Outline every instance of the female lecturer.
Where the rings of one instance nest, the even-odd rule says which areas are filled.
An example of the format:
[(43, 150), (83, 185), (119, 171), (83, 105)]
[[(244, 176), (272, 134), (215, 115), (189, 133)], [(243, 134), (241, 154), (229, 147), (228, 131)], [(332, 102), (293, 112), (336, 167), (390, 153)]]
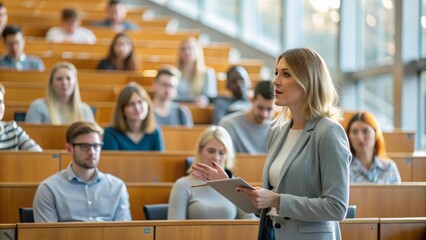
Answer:
[[(318, 53), (311, 49), (300, 48), (287, 50), (279, 56), (275, 69), (275, 77), (273, 81), (275, 89), (275, 104), (283, 107), (282, 111), (275, 121), (268, 143), (268, 152), (263, 172), (262, 187), (257, 187), (253, 190), (240, 187), (235, 190), (248, 196), (255, 207), (261, 209), (258, 239), (341, 239), (339, 222), (345, 218), (348, 205), (349, 193), (349, 166), (352, 156), (349, 149), (348, 139), (342, 126), (337, 122), (342, 115), (336, 106), (337, 94), (325, 63)], [(204, 181), (228, 178), (223, 170), (216, 164), (209, 166), (201, 163), (193, 167), (193, 175)]]

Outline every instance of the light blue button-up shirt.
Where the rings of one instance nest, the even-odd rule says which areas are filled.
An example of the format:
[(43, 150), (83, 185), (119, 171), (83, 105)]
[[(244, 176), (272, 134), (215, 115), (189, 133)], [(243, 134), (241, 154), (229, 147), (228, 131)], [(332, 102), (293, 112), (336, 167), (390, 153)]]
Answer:
[(369, 182), (376, 183), (397, 183), (401, 182), (401, 178), (396, 164), (393, 160), (382, 160), (375, 156), (374, 161), (369, 170), (364, 167), (358, 158), (354, 156), (350, 166), (350, 179), (351, 183), (360, 183), (364, 182), (365, 183)]
[(90, 182), (86, 183), (80, 180), (73, 171), (70, 164), (66, 169), (46, 179), (39, 185), (33, 201), (34, 217), (35, 222), (78, 222), (82, 221), (86, 222), (105, 221), (131, 221), (129, 198), (126, 186), (122, 180), (109, 174), (105, 174), (98, 170), (96, 170), (94, 178)]
[(43, 62), (40, 58), (33, 56), (28, 56), (24, 54), (22, 54), (19, 58), (14, 60), (8, 55), (6, 55), (0, 58), (0, 69), (14, 69), (20, 71), (33, 70), (44, 71), (45, 67)]

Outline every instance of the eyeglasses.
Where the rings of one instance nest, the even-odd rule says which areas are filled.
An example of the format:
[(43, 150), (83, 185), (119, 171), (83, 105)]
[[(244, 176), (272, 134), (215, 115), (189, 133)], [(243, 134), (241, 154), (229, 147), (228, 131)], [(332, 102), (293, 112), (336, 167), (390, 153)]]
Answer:
[(96, 143), (92, 144), (88, 143), (73, 143), (71, 144), (74, 148), (75, 146), (79, 146), (79, 148), (83, 151), (89, 151), (91, 149), (96, 152), (100, 151), (103, 145), (103, 143)]

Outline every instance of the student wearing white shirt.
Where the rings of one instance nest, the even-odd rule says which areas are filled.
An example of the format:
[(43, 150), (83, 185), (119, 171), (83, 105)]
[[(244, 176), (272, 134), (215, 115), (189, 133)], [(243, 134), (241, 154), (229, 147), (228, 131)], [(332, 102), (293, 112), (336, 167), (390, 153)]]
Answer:
[(62, 10), (62, 26), (51, 27), (48, 31), (46, 35), (46, 40), (50, 42), (60, 43), (64, 42), (68, 42), (82, 44), (94, 44), (96, 41), (96, 37), (92, 31), (86, 28), (80, 26), (81, 22), (78, 12), (74, 9), (70, 8), (66, 8)]

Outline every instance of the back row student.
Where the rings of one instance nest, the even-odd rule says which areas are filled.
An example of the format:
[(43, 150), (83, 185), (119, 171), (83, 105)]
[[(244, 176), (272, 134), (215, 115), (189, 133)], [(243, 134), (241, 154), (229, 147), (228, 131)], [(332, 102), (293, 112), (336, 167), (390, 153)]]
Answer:
[(170, 65), (171, 66), (164, 66), (158, 70), (153, 86), (154, 91), (153, 106), (154, 111), (156, 120), (159, 125), (170, 125), (174, 126), (178, 125), (190, 127), (194, 126), (193, 122), (192, 115), (188, 107), (179, 104), (173, 101), (176, 96), (177, 92), (177, 87), (180, 77), (180, 73), (175, 67)]
[(61, 26), (51, 27), (48, 31), (46, 35), (46, 40), (50, 42), (60, 43), (64, 42), (68, 42), (80, 44), (94, 44), (96, 41), (96, 37), (94, 33), (90, 30), (86, 28), (80, 26), (81, 20), (79, 14), (75, 9), (71, 8), (66, 8), (62, 10), (61, 17), (61, 22), (62, 22)]
[(101, 21), (92, 23), (93, 26), (103, 27), (107, 27), (111, 28), (112, 31), (117, 32), (123, 32), (127, 30), (136, 30), (139, 28), (133, 23), (129, 22), (125, 20), (126, 18), (127, 12), (127, 8), (123, 0), (110, 0), (106, 9), (107, 13), (106, 19)]

